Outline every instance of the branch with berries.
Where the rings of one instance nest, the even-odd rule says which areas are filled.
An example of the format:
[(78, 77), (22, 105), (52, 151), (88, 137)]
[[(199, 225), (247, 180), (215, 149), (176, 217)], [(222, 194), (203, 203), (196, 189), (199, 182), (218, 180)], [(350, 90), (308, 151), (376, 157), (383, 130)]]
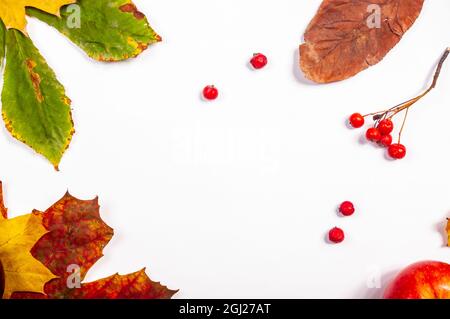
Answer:
[[(403, 159), (406, 155), (406, 147), (401, 142), (401, 137), (408, 115), (410, 108), (420, 100), (427, 95), (436, 87), (443, 65), (450, 53), (450, 48), (447, 47), (437, 66), (432, 83), (428, 89), (418, 96), (414, 98), (388, 109), (364, 115), (357, 113), (352, 114), (349, 119), (350, 125), (354, 128), (361, 128), (365, 123), (365, 117), (371, 117), (374, 123), (366, 132), (366, 139), (379, 145), (386, 148), (390, 157), (394, 159)], [(403, 119), (400, 128), (397, 142), (393, 143), (392, 133), (395, 125), (393, 121), (396, 116), (403, 113)]]

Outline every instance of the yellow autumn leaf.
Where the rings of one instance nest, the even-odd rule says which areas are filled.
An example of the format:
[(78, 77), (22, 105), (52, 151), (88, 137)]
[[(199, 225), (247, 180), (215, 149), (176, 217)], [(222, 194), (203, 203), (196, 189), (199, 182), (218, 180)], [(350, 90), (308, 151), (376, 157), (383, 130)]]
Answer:
[(8, 299), (13, 292), (24, 291), (44, 293), (44, 285), (55, 277), (43, 264), (33, 257), (30, 251), (39, 239), (47, 232), (42, 223), (42, 214), (34, 213), (10, 219), (6, 219), (6, 210), (1, 199), (0, 202), (0, 260), (3, 267), (5, 284), (3, 298)]
[(77, 0), (0, 0), (0, 18), (8, 29), (12, 28), (17, 29), (26, 34), (26, 24), (27, 24), (25, 15), (26, 15), (25, 11), (26, 7), (32, 7), (54, 15), (59, 16), (60, 12), (60, 8), (65, 5), (75, 3)]

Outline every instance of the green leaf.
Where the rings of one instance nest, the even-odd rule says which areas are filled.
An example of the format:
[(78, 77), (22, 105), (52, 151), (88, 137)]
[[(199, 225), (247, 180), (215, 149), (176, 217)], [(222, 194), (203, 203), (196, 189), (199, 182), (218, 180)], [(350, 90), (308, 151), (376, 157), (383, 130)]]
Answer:
[(57, 169), (60, 161), (71, 140), (74, 132), (70, 106), (70, 100), (65, 94), (64, 88), (58, 81), (54, 73), (29, 38), (17, 30), (11, 29), (6, 32), (6, 63), (2, 96), (2, 114), (7, 128), (15, 138), (27, 144), (37, 152), (45, 156)]
[(6, 34), (6, 29), (4, 24), (0, 19), (0, 71), (3, 66), (5, 56), (6, 48), (5, 38)]
[(161, 41), (160, 36), (151, 28), (145, 15), (137, 10), (136, 6), (129, 0), (78, 0), (76, 4), (63, 7), (61, 11), (61, 18), (56, 17), (33, 8), (27, 8), (27, 14), (41, 20), (54, 27), (85, 51), (91, 58), (102, 61), (118, 61), (123, 60), (137, 56), (151, 44)]

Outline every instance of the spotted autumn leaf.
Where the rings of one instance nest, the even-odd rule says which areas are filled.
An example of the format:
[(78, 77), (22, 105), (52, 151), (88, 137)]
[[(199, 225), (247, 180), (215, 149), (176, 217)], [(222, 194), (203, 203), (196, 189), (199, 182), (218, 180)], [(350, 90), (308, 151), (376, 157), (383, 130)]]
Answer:
[(414, 24), (422, 9), (424, 0), (374, 0), (370, 1), (356, 0), (323, 0), (317, 13), (310, 23), (304, 35), (304, 42), (300, 47), (300, 66), (306, 77), (311, 80), (318, 83), (327, 83), (344, 80), (353, 76), (382, 60), (385, 56), (401, 39), (407, 30)]
[[(98, 0), (94, 1), (84, 0), (77, 0), (78, 9), (74, 10), (69, 6), (62, 9), (60, 18), (47, 14), (39, 10), (30, 7), (27, 11), (28, 15), (40, 19), (58, 30), (87, 53), (92, 58), (101, 61), (113, 62), (135, 57), (154, 43), (161, 41), (161, 37), (150, 27), (147, 19), (143, 13), (142, 14), (132, 2), (124, 0)], [(80, 17), (80, 28), (72, 27), (77, 21), (75, 20), (71, 21), (76, 13), (79, 9)]]
[(101, 61), (114, 62), (136, 57), (152, 44), (161, 41), (160, 36), (151, 28), (147, 19), (130, 0), (15, 0), (0, 0), (0, 67), (6, 55), (2, 96), (2, 114), (7, 129), (12, 136), (24, 143), (49, 160), (56, 169), (70, 144), (74, 130), (71, 112), (71, 100), (66, 96), (64, 87), (26, 33), (26, 21), (25, 14), (41, 20), (58, 30), (84, 51), (92, 58)]
[(6, 209), (3, 204), (3, 198), (0, 183), (0, 263), (5, 271), (0, 271), (0, 289), (3, 277), (5, 284), (3, 298), (68, 299), (169, 299), (177, 292), (149, 279), (144, 269), (127, 275), (116, 274), (109, 277), (88, 283), (83, 282), (88, 271), (103, 255), (103, 250), (113, 236), (113, 231), (100, 217), (98, 199), (84, 201), (67, 194), (44, 212), (35, 211), (31, 214), (9, 220), (6, 219)]

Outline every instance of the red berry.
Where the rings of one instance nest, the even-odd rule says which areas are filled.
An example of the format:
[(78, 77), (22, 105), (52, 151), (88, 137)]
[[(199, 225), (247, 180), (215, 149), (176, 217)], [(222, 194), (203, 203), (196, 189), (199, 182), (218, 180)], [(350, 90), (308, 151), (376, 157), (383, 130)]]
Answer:
[(377, 128), (369, 128), (366, 133), (366, 138), (370, 141), (374, 142), (378, 142), (381, 138), (382, 136), (380, 132)]
[(394, 126), (393, 122), (389, 119), (385, 119), (381, 121), (380, 121), (377, 127), (381, 134), (382, 135), (387, 135), (393, 132)]
[(339, 212), (345, 216), (350, 216), (354, 214), (355, 210), (353, 203), (349, 201), (346, 201), (342, 203), (339, 208)]
[(364, 117), (359, 113), (355, 113), (351, 115), (349, 121), (350, 125), (354, 128), (360, 128), (364, 125), (365, 121)]
[(208, 100), (214, 100), (218, 97), (219, 93), (217, 88), (213, 85), (209, 85), (204, 88), (203, 93), (204, 98)]
[(335, 227), (329, 231), (329, 240), (334, 243), (340, 243), (345, 239), (345, 235), (343, 230), (337, 227)]
[(389, 146), (388, 151), (389, 156), (393, 158), (394, 159), (403, 159), (406, 155), (406, 148), (404, 145), (397, 143), (398, 144), (393, 144)]
[(382, 146), (385, 147), (389, 147), (392, 143), (393, 138), (392, 137), (390, 134), (386, 134), (388, 135), (383, 135), (378, 143)]
[(268, 61), (267, 57), (263, 54), (259, 53), (257, 53), (253, 55), (253, 57), (250, 62), (252, 66), (256, 69), (261, 69), (265, 67), (267, 65)]

